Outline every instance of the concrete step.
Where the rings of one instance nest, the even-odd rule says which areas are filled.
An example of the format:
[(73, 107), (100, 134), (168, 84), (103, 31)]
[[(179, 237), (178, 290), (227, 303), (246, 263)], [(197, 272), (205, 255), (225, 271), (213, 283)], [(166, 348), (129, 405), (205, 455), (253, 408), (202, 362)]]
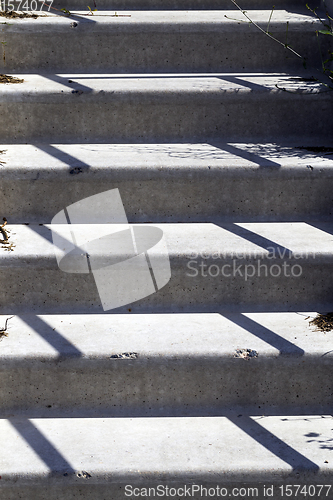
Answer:
[[(279, 411), (287, 408), (292, 412), (309, 407), (318, 411), (330, 411), (333, 399), (331, 334), (315, 331), (309, 322), (317, 313), (236, 313), (232, 314), (50, 315), (17, 315), (7, 321), (7, 336), (1, 340), (0, 405), (2, 415), (19, 411), (30, 415), (61, 416), (64, 411), (80, 416), (97, 413), (104, 416), (165, 416), (216, 415), (237, 408), (250, 408), (258, 413)], [(2, 328), (7, 317), (3, 315), (0, 319)]]
[[(2, 27), (2, 39), (4, 54), (0, 61), (0, 72), (91, 72), (117, 73), (174, 72), (226, 72), (237, 71), (258, 72), (302, 70), (302, 60), (266, 36), (248, 22), (239, 10), (226, 11), (121, 11), (116, 18), (114, 11), (98, 13), (91, 17), (78, 12), (69, 17), (50, 14), (40, 16), (36, 19), (14, 19)], [(303, 13), (293, 13), (281, 9), (273, 12), (269, 27), (270, 33), (285, 44), (288, 22), (288, 42), (297, 52), (306, 57), (309, 68), (321, 69), (321, 58), (315, 31), (322, 29), (322, 24), (304, 6)], [(263, 28), (267, 28), (271, 12), (266, 10), (251, 10), (251, 19)], [(329, 36), (319, 35), (323, 54), (327, 54)]]
[[(139, 250), (122, 250), (121, 244), (111, 252), (108, 237), (115, 227), (108, 224), (65, 224), (42, 226), (9, 225), (9, 242), (16, 246), (1, 245), (1, 269), (0, 308), (2, 314), (19, 314), (25, 312), (52, 313), (72, 313), (103, 312), (102, 301), (109, 312), (234, 312), (331, 310), (333, 293), (330, 277), (333, 268), (332, 223), (308, 223), (274, 223), (156, 224), (157, 229), (149, 230), (149, 226), (133, 226)], [(153, 239), (137, 239), (142, 231), (156, 231), (162, 239), (161, 246)], [(60, 265), (66, 267), (66, 273), (58, 268), (56, 256), (59, 262), (72, 248), (75, 252)], [(152, 264), (141, 263), (141, 251), (147, 253)], [(90, 273), (85, 254), (87, 250), (90, 255), (90, 261), (94, 274)], [(150, 272), (162, 280), (158, 286), (152, 278)], [(52, 232), (58, 234), (55, 247), (52, 243)], [(122, 306), (113, 302), (114, 297), (121, 297)], [(73, 233), (78, 246), (78, 254), (73, 245)], [(111, 265), (122, 262), (121, 270)], [(168, 262), (169, 255), (171, 270), (171, 280)], [(88, 247), (83, 246), (85, 241), (90, 242)]]
[[(317, 83), (305, 82), (298, 76), (275, 74), (227, 74), (223, 73), (209, 74), (128, 75), (72, 74), (16, 75), (25, 79), (22, 84), (3, 84), (0, 99), (1, 122), (0, 131), (3, 143), (46, 142), (54, 143), (93, 142), (207, 142), (207, 138), (231, 141), (296, 141), (294, 145), (305, 145), (316, 140), (323, 142), (330, 140), (333, 123), (333, 101), (327, 88)], [(310, 116), (317, 116), (313, 121)]]
[(193, 498), (202, 498), (206, 492), (199, 487), (215, 488), (215, 497), (240, 494), (240, 489), (232, 493), (233, 488), (254, 487), (258, 490), (241, 490), (245, 498), (267, 498), (267, 486), (274, 497), (285, 498), (286, 485), (313, 485), (311, 489), (302, 490), (318, 493), (321, 483), (325, 498), (332, 498), (331, 490), (332, 466), (330, 454), (332, 415), (254, 416), (245, 413), (213, 418), (102, 418), (90, 419), (16, 418), (2, 419), (0, 432), (2, 445), (7, 450), (1, 457), (2, 478), (0, 488), (2, 500), (18, 498), (45, 499), (45, 490), (49, 499), (69, 498), (96, 499), (133, 497), (140, 494), (146, 497), (144, 488), (160, 486), (160, 493), (168, 486), (170, 494), (180, 499), (185, 489), (177, 491), (170, 489), (197, 486), (193, 491)]
[(226, 143), (196, 144), (67, 144), (1, 145), (0, 164), (0, 215), (6, 216), (12, 223), (50, 223), (55, 214), (67, 206), (80, 200), (109, 189), (119, 188), (128, 219), (132, 223), (159, 222), (205, 222), (270, 220), (301, 221), (313, 218), (331, 219), (333, 206), (331, 183), (333, 176), (333, 148), (315, 148), (302, 149), (272, 144)]

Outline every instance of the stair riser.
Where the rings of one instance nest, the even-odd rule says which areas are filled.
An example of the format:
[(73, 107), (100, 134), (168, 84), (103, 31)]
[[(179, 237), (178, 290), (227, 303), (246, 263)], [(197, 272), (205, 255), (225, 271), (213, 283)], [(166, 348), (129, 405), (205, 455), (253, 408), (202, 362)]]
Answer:
[[(44, 32), (36, 34), (22, 32), (6, 33), (1, 37), (6, 41), (5, 52), (5, 62), (1, 56), (0, 65), (0, 73), (21, 72), (105, 72), (115, 73), (156, 72), (195, 72), (244, 71), (253, 72), (270, 71), (275, 72), (302, 69), (302, 61), (298, 58), (258, 31), (238, 32), (236, 24), (234, 31), (223, 32), (223, 26), (218, 32), (216, 26), (205, 32), (196, 32), (182, 33), (182, 25), (176, 31), (171, 25), (169, 33), (165, 33), (168, 27), (161, 32), (153, 32), (133, 33), (130, 25), (127, 32), (110, 33), (113, 27), (109, 25), (109, 32), (89, 34), (89, 25), (84, 29), (70, 28), (70, 18), (67, 25), (51, 34), (52, 26)], [(308, 33), (298, 30), (290, 36), (290, 43), (295, 50), (307, 57), (309, 68), (321, 68), (321, 62), (314, 30)], [(281, 31), (272, 33), (278, 38), (285, 41), (285, 27), (281, 27)], [(323, 39), (323, 53), (327, 53), (325, 47), (327, 40)]]
[[(78, 484), (70, 484), (66, 481), (54, 482), (51, 487), (49, 482), (41, 483), (39, 487), (27, 485), (8, 486), (1, 488), (1, 500), (15, 500), (19, 499), (32, 500), (45, 500), (45, 489), (47, 489), (47, 499), (52, 500), (91, 500), (104, 500), (110, 498), (115, 500), (132, 499), (136, 496), (125, 496), (125, 486), (130, 487), (126, 491), (144, 495), (145, 490), (153, 488), (163, 496), (167, 487), (172, 495), (178, 488), (182, 496), (186, 486), (191, 493), (192, 484), (199, 488), (199, 493), (195, 492), (188, 497), (197, 500), (201, 500), (206, 493), (208, 498), (210, 493), (218, 490), (219, 495), (233, 495), (238, 496), (248, 494), (248, 498), (254, 497), (258, 500), (266, 500), (271, 493), (281, 496), (281, 492), (290, 491), (296, 491), (297, 485), (301, 483), (301, 487), (309, 489), (311, 493), (315, 491), (317, 492), (321, 490), (326, 492), (328, 488), (321, 488), (321, 485), (329, 483), (329, 478), (320, 476), (319, 480), (307, 470), (306, 474), (297, 472), (291, 473), (289, 478), (269, 478), (260, 482), (249, 482), (221, 479), (208, 481), (204, 480), (194, 480), (193, 475), (184, 474), (177, 480), (162, 480), (158, 482), (146, 479), (141, 481), (134, 480), (131, 476), (127, 481), (119, 483), (102, 481), (98, 484), (92, 483), (91, 478), (78, 480)], [(62, 482), (66, 484), (61, 486)]]
[[(14, 176), (9, 167), (3, 170), (0, 185), (0, 213), (7, 216), (10, 223), (50, 223), (55, 214), (70, 204), (95, 194), (111, 189), (119, 188), (129, 222), (135, 223), (158, 222), (200, 222), (256, 220), (275, 221), (292, 221), (330, 218), (333, 212), (332, 191), (329, 171), (325, 177), (316, 167), (312, 170), (306, 167), (299, 174), (284, 173), (278, 169), (263, 168), (240, 173), (229, 174), (222, 168), (191, 169), (179, 168), (170, 169), (158, 167), (149, 169), (131, 168), (116, 169), (108, 168), (102, 173), (94, 171), (93, 165), (89, 172), (89, 165), (80, 167), (78, 161), (64, 170), (56, 169), (49, 175), (45, 175), (45, 170), (21, 171)], [(27, 177), (32, 180), (22, 180)]]
[[(239, 93), (211, 94), (183, 93), (159, 96), (147, 92), (143, 93), (114, 94), (113, 103), (96, 94), (87, 99), (81, 95), (73, 94), (73, 100), (65, 99), (63, 103), (47, 103), (52, 99), (47, 96), (41, 98), (41, 102), (0, 102), (0, 111), (2, 118), (0, 125), (0, 133), (4, 144), (41, 141), (69, 143), (74, 142), (159, 142), (171, 141), (206, 142), (208, 138), (224, 140), (245, 140), (258, 142), (259, 138), (267, 141), (294, 140), (298, 146), (307, 137), (317, 138), (324, 142), (330, 140), (333, 125), (332, 98), (326, 94), (314, 95), (296, 95), (289, 93), (259, 93), (256, 97), (249, 92)], [(309, 116), (316, 116), (316, 120), (310, 120)]]
[[(131, 478), (121, 484), (103, 482), (96, 484), (87, 483), (87, 480), (82, 478), (80, 483), (75, 485), (60, 480), (58, 484), (54, 484), (50, 485), (50, 480), (38, 487), (25, 484), (24, 486), (17, 485), (2, 487), (0, 491), (2, 500), (15, 500), (23, 498), (26, 500), (45, 500), (45, 492), (47, 489), (47, 498), (50, 500), (72, 500), (76, 499), (81, 500), (90, 500), (92, 497), (95, 500), (104, 500), (110, 498), (117, 500), (124, 500), (125, 496), (124, 491), (126, 485), (130, 485), (134, 488), (153, 488), (157, 489), (159, 485), (169, 484), (169, 488), (184, 488), (184, 485), (192, 485), (194, 482), (189, 480), (188, 476), (184, 474), (183, 481), (178, 485), (174, 481), (167, 483), (161, 481), (157, 484), (147, 480), (143, 483), (138, 483)], [(229, 489), (245, 487), (248, 488), (258, 488), (258, 483), (254, 484), (229, 483), (220, 483), (220, 489), (225, 487)], [(216, 481), (210, 484), (205, 481), (204, 483), (200, 482), (206, 488), (216, 488)], [(201, 500), (202, 498), (200, 491), (198, 495), (195, 494), (189, 498)], [(270, 481), (270, 487), (273, 483), (277, 492), (280, 484)], [(266, 500), (267, 496), (259, 495), (255, 497), (259, 500)], [(134, 499), (133, 495), (127, 498)], [(61, 482), (66, 483), (61, 487)], [(314, 484), (313, 478), (311, 484)], [(195, 484), (199, 483), (196, 480)]]
[(213, 415), (230, 406), (242, 407), (247, 405), (292, 407), (297, 406), (332, 404), (332, 358), (310, 357), (294, 359), (282, 356), (275, 358), (265, 356), (246, 360), (233, 358), (234, 352), (227, 357), (182, 357), (175, 359), (164, 357), (149, 359), (139, 356), (137, 360), (115, 359), (96, 360), (76, 359), (45, 361), (15, 361), (2, 363), (0, 393), (0, 411), (39, 410), (53, 407), (48, 411), (89, 409), (94, 410), (103, 409), (115, 415), (143, 414), (148, 415), (188, 415), (197, 413)]
[[(158, 2), (151, 0), (114, 0), (110, 6), (110, 1), (104, 0), (55, 0), (49, 10), (48, 6), (51, 2), (47, 2), (41, 11), (46, 12), (57, 13), (57, 9), (65, 8), (71, 11), (78, 11), (89, 12), (88, 4), (92, 10), (97, 9), (95, 15), (100, 13), (104, 10), (109, 11), (110, 9), (115, 11), (124, 10), (202, 10), (235, 9), (234, 4), (229, 0), (163, 0), (163, 2)], [(267, 9), (269, 13), (273, 6), (273, 4), (267, 0), (243, 0), (238, 2), (242, 9)], [(300, 6), (304, 8), (304, 2), (301, 0), (293, 0), (291, 3), (286, 0), (277, 0), (273, 2), (276, 8), (282, 7), (297, 10)], [(312, 8), (320, 6), (320, 0), (315, 0), (310, 4)], [(8, 9), (8, 0), (3, 0), (2, 5)], [(31, 0), (28, 0), (29, 10), (31, 10)], [(40, 11), (41, 4), (38, 0), (38, 11)], [(14, 4), (17, 8), (19, 2), (14, 0)], [(64, 15), (60, 11), (59, 15)]]
[[(311, 310), (330, 311), (332, 307), (333, 287), (330, 278), (333, 266), (329, 259), (313, 264), (310, 256), (308, 260), (297, 260), (259, 259), (255, 260), (221, 259), (210, 260), (199, 258), (195, 261), (189, 257), (171, 258), (171, 279), (166, 286), (147, 298), (110, 311), (129, 313), (158, 312), (206, 312), (287, 311), (306, 311)], [(92, 274), (82, 275), (65, 273), (56, 268), (55, 261), (44, 262), (38, 260), (38, 265), (29, 263), (29, 259), (19, 267), (1, 267), (0, 314), (19, 314), (23, 312), (54, 313), (84, 313), (103, 312), (100, 300)], [(298, 277), (292, 277), (291, 273), (302, 274)], [(280, 273), (280, 277), (271, 276)], [(254, 277), (249, 276), (254, 273)]]
[[(97, 8), (101, 10), (110, 10), (110, 8), (117, 10), (159, 10), (163, 9), (168, 10), (202, 10), (235, 9), (234, 4), (229, 0), (165, 0), (161, 3), (151, 0), (113, 0), (112, 5), (106, 0), (95, 0)], [(56, 8), (64, 8), (75, 10), (87, 11), (87, 0), (56, 0), (52, 6)], [(267, 0), (243, 0), (238, 2), (242, 9), (266, 9), (270, 11), (274, 5)], [(276, 0), (274, 4), (276, 8), (284, 7), (297, 10), (300, 5), (304, 8), (304, 2), (297, 0), (290, 2), (283, 0)], [(319, 0), (315, 0), (311, 2), (311, 6), (315, 7), (320, 5)], [(90, 7), (94, 9), (94, 0), (92, 0)]]

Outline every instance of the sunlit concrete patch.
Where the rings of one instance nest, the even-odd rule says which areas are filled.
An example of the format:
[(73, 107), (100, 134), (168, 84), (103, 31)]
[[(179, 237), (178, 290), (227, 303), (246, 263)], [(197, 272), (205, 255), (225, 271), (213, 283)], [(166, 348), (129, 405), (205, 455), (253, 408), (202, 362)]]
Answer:
[(188, 480), (195, 474), (196, 481), (224, 481), (226, 474), (229, 481), (270, 481), (274, 483), (288, 479), (298, 478), (306, 483), (323, 480), (332, 472), (330, 449), (324, 443), (331, 443), (332, 416), (272, 417), (252, 417), (245, 414), (226, 417), (187, 418), (183, 417), (150, 419), (139, 418), (45, 419), (34, 419), (15, 418), (0, 421), (1, 436), (6, 436), (6, 452), (0, 459), (3, 480), (7, 482), (37, 480), (42, 480), (53, 474), (59, 482), (66, 481), (74, 482), (80, 479), (76, 474), (86, 471), (91, 482), (137, 481), (141, 483), (159, 480)]

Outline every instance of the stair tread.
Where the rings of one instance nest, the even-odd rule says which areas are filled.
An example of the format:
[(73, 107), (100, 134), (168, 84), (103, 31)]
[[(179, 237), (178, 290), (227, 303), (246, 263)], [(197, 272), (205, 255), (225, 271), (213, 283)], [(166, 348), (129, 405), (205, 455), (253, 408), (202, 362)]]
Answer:
[[(311, 223), (301, 222), (246, 222), (242, 223), (180, 223), (176, 224), (168, 223), (153, 225), (163, 230), (170, 258), (203, 261), (219, 263), (221, 259), (243, 259), (247, 260), (264, 258), (269, 263), (276, 259), (291, 259), (294, 264), (299, 259), (305, 264), (321, 264), (325, 262), (332, 262), (333, 258), (332, 236), (333, 224), (328, 222), (315, 222)], [(11, 251), (6, 251), (6, 246), (2, 244), (1, 249), (0, 267), (15, 266), (26, 266), (30, 264), (38, 268), (57, 268), (52, 240), (51, 229), (61, 234), (61, 225), (54, 224), (34, 225), (36, 224), (16, 225), (8, 224), (9, 242), (17, 246)], [(77, 237), (86, 235), (89, 229), (96, 234), (107, 235), (109, 224), (95, 224), (89, 225), (83, 224), (73, 225)]]
[[(61, 30), (68, 34), (68, 28), (73, 21), (80, 23), (73, 31), (81, 33), (85, 30), (90, 33), (107, 31), (110, 35), (121, 31), (132, 32), (146, 32), (161, 31), (190, 32), (233, 31), (236, 25), (239, 32), (249, 32), (249, 24), (238, 9), (231, 10), (179, 10), (175, 11), (165, 10), (152, 11), (134, 10), (117, 11), (117, 15), (112, 11), (97, 12), (92, 16), (87, 15), (87, 11), (72, 11), (71, 17), (49, 13), (37, 14), (39, 19), (11, 19), (10, 24), (6, 29), (6, 33), (15, 33), (24, 32), (41, 33), (46, 32), (50, 35), (50, 30), (54, 29), (55, 33)], [(283, 9), (275, 9), (270, 21), (270, 31), (280, 30), (285, 31), (287, 21), (289, 25), (289, 29), (315, 32), (316, 27), (321, 26), (320, 22), (305, 7), (298, 12), (293, 12)], [(266, 29), (271, 10), (253, 9), (248, 14), (252, 20)], [(250, 30), (258, 30), (253, 25)]]
[[(60, 355), (69, 362), (78, 362), (77, 357), (73, 357), (73, 345), (82, 359), (110, 360), (110, 356), (122, 354), (134, 353), (141, 358), (157, 358), (163, 362), (167, 359), (190, 358), (199, 360), (206, 357), (232, 358), (238, 349), (251, 349), (257, 351), (259, 357), (277, 357), (282, 354), (297, 358), (303, 350), (302, 359), (317, 357), (319, 362), (328, 362), (332, 359), (330, 334), (316, 331), (308, 322), (316, 316), (315, 312), (291, 313), (279, 313), (199, 314), (153, 314), (107, 315), (99, 314), (77, 315), (66, 314), (58, 315), (17, 315), (8, 320), (8, 336), (3, 338), (1, 344), (1, 361), (13, 361), (24, 364), (29, 360), (57, 360)], [(57, 347), (54, 343), (56, 338), (65, 339)], [(9, 316), (0, 316), (0, 322), (4, 323)]]
[[(252, 416), (244, 414), (226, 417), (122, 418), (59, 418), (12, 418), (0, 420), (0, 431), (2, 446), (7, 451), (0, 456), (2, 483), (39, 482), (47, 481), (52, 472), (55, 480), (69, 485), (74, 481), (79, 481), (78, 473), (87, 472), (92, 483), (96, 481), (123, 482), (139, 481), (143, 483), (150, 481), (191, 479), (212, 481), (231, 480), (282, 480), (291, 479), (325, 481), (332, 472), (332, 461), (328, 460), (331, 437), (332, 415), (276, 416)], [(199, 449), (200, 453), (194, 453), (194, 449)]]
[[(23, 83), (17, 84), (2, 84), (1, 89), (0, 102), (19, 102), (24, 101), (24, 103), (41, 102), (46, 98), (48, 104), (55, 103), (77, 103), (86, 100), (109, 102), (115, 101), (115, 97), (130, 94), (150, 94), (157, 97), (161, 101), (169, 97), (173, 99), (178, 95), (187, 94), (192, 98), (193, 94), (208, 100), (210, 95), (215, 96), (233, 95), (238, 98), (242, 94), (260, 95), (269, 93), (274, 95), (278, 94), (280, 98), (297, 100), (305, 94), (316, 95), (316, 99), (331, 99), (330, 91), (323, 91), (323, 85), (316, 82), (304, 82), (298, 74), (266, 73), (211, 73), (135, 74), (76, 74), (72, 73), (62, 74), (46, 74), (15, 74), (11, 76), (25, 79)], [(286, 90), (291, 92), (284, 92), (282, 88)]]
[[(125, 174), (130, 169), (132, 173), (144, 176), (145, 170), (150, 179), (152, 175), (160, 176), (163, 172), (175, 175), (180, 171), (184, 175), (195, 175), (210, 167), (216, 174), (227, 176), (253, 176), (254, 171), (260, 176), (268, 175), (273, 177), (292, 176), (330, 177), (333, 172), (333, 148), (322, 146), (294, 146), (270, 143), (266, 144), (236, 143), (232, 142), (226, 143), (214, 141), (210, 143), (112, 144), (46, 144), (41, 143), (31, 144), (1, 144), (0, 165), (0, 178), (7, 179), (14, 178), (18, 180), (38, 180), (57, 177), (64, 173), (67, 180), (74, 179), (76, 183), (84, 179), (86, 175), (109, 176), (111, 171)], [(82, 169), (79, 175), (68, 178), (68, 169), (77, 167)]]

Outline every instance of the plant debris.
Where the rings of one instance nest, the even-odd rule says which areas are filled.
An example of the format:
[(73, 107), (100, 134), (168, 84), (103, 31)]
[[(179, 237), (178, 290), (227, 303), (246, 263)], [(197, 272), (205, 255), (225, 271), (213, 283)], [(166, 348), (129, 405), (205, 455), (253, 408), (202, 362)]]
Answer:
[(2, 241), (0, 238), (0, 243), (7, 246), (3, 248), (7, 251), (15, 251), (13, 250), (15, 246), (13, 243), (9, 243), (9, 239), (8, 232), (10, 232), (7, 228), (5, 231), (4, 226), (8, 225), (7, 224), (7, 220), (4, 216), (3, 220), (4, 222), (0, 227), (0, 231), (3, 237)]
[(13, 11), (9, 11), (5, 10), (6, 11), (0, 11), (0, 17), (3, 17), (11, 19), (16, 18), (34, 18), (34, 19), (38, 18), (38, 15), (31, 13), (21, 13)]
[(23, 83), (24, 81), (24, 79), (21, 79), (14, 77), (8, 75), (0, 74), (0, 83)]
[[(0, 154), (4, 154), (6, 151), (7, 150), (0, 150)], [(6, 162), (0, 159), (0, 164), (5, 164)]]
[(138, 353), (134, 352), (128, 352), (119, 354), (111, 355), (110, 358), (115, 359), (134, 359), (138, 358)]
[(7, 243), (8, 241), (8, 235), (5, 229), (4, 228), (7, 224), (7, 220), (4, 216), (3, 220), (4, 222), (0, 227), (0, 231), (3, 237), (3, 240), (0, 240), (1, 243)]
[(8, 246), (4, 247), (4, 250), (7, 251), (14, 251), (14, 248), (17, 246), (12, 243), (9, 243)]
[(77, 477), (87, 479), (91, 477), (91, 473), (90, 475), (87, 471), (81, 471), (77, 473)]
[(5, 335), (7, 338), (8, 334), (7, 329), (8, 320), (14, 317), (14, 316), (7, 318), (5, 323), (5, 327), (1, 329), (0, 327), (0, 339), (2, 339)]
[(331, 313), (323, 314), (319, 314), (313, 319), (308, 324), (316, 326), (316, 331), (328, 332), (329, 331), (333, 330), (333, 312), (329, 312)]
[(234, 358), (244, 358), (242, 359), (248, 360), (251, 358), (259, 357), (258, 356), (258, 352), (254, 350), (248, 348), (246, 349), (237, 349), (234, 355)]

